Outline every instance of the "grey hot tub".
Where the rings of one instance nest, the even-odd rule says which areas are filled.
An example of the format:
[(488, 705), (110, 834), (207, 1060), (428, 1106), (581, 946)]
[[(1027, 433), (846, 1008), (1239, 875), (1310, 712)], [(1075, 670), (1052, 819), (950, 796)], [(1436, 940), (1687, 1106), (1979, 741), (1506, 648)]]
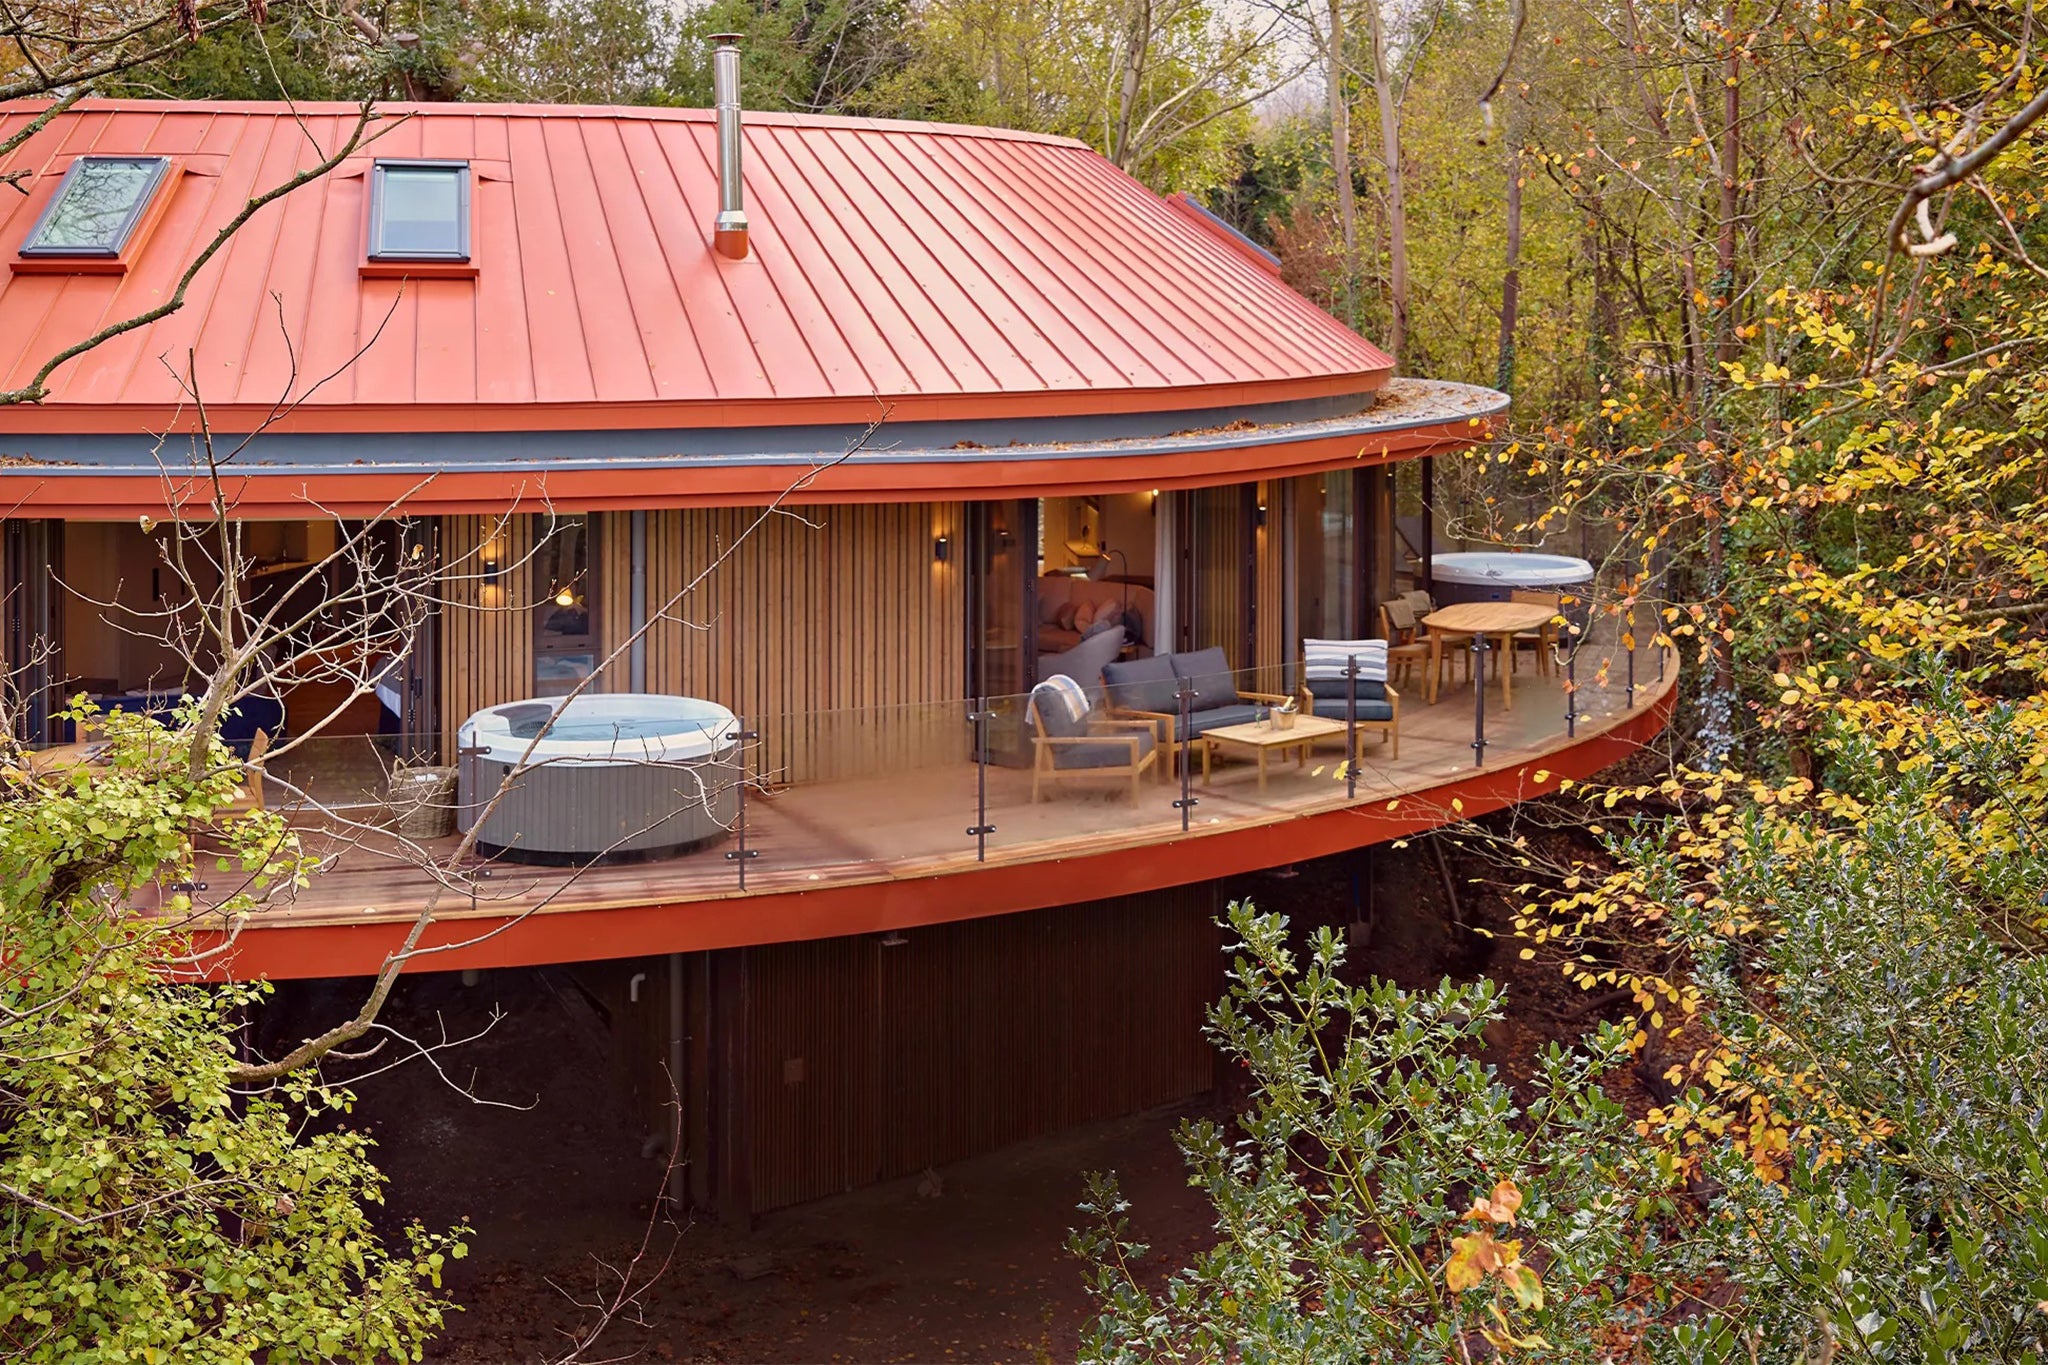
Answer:
[(505, 704), (470, 715), (459, 730), (458, 827), (465, 832), (482, 822), (479, 843), (486, 851), (532, 862), (583, 863), (603, 858), (665, 856), (721, 840), (734, 826), (741, 775), (737, 719), (724, 707), (698, 699), (648, 694), (591, 694), (565, 702), (540, 699)]

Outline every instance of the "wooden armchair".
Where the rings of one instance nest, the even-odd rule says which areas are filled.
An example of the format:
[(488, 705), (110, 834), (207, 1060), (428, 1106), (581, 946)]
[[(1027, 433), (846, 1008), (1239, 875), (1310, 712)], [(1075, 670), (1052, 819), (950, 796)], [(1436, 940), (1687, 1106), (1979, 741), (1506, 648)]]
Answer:
[(1066, 778), (1128, 778), (1133, 805), (1138, 801), (1142, 773), (1158, 767), (1159, 750), (1151, 720), (1105, 718), (1092, 714), (1075, 721), (1069, 717), (1064, 703), (1055, 698), (1050, 705), (1041, 706), (1044, 684), (1032, 691), (1027, 704), (1027, 718), (1033, 732), (1032, 803), (1040, 801), (1043, 786)]
[[(1340, 641), (1305, 639), (1302, 643), (1301, 685), (1298, 700), (1301, 714), (1357, 726), (1348, 757), (1355, 762), (1359, 758), (1357, 740), (1366, 730), (1377, 731), (1388, 748), (1388, 758), (1398, 760), (1399, 690), (1390, 682), (1392, 647), (1381, 641)], [(1358, 660), (1358, 677), (1346, 676), (1352, 658)]]

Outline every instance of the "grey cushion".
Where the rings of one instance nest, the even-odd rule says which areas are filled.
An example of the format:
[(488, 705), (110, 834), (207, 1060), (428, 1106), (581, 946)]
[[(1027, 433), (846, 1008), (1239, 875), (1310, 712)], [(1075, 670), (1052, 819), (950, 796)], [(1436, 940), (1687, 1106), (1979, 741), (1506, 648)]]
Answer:
[(1105, 666), (1115, 661), (1124, 643), (1123, 631), (1114, 627), (1107, 631), (1092, 635), (1078, 642), (1066, 653), (1040, 657), (1038, 669), (1040, 680), (1062, 673), (1078, 682), (1087, 694), (1091, 708), (1100, 710), (1106, 702), (1103, 675)]
[(1072, 718), (1063, 699), (1053, 690), (1042, 686), (1034, 691), (1035, 710), (1043, 733), (1051, 737), (1077, 737), (1086, 733), (1088, 726), (1087, 717)]
[[(1340, 700), (1346, 696), (1352, 680), (1311, 678), (1307, 681), (1306, 686), (1312, 696), (1318, 699), (1336, 698)], [(1356, 693), (1361, 701), (1383, 702), (1387, 699), (1385, 682), (1360, 679), (1356, 681)]]
[[(1360, 721), (1384, 721), (1393, 719), (1394, 711), (1392, 703), (1384, 700), (1365, 700), (1362, 690), (1356, 709), (1356, 719)], [(1345, 721), (1350, 713), (1348, 709), (1349, 703), (1342, 697), (1331, 698), (1319, 697), (1314, 700), (1314, 712), (1316, 716), (1341, 722)]]
[(1107, 663), (1101, 671), (1110, 698), (1117, 706), (1126, 710), (1172, 713), (1178, 710), (1177, 694), (1179, 686), (1170, 656), (1157, 655), (1147, 658)]
[(1260, 707), (1245, 702), (1235, 705), (1192, 712), (1184, 728), (1177, 716), (1174, 721), (1176, 737), (1183, 740), (1192, 735), (1198, 735), (1217, 728), (1250, 723), (1258, 719)]
[[(1133, 761), (1133, 751), (1130, 745), (1121, 741), (1106, 741), (1099, 743), (1059, 745), (1053, 747), (1054, 767), (1061, 769), (1078, 769), (1123, 766)], [(1137, 738), (1136, 758), (1140, 760), (1155, 747), (1151, 733), (1134, 729), (1123, 732)]]
[(1224, 650), (1219, 646), (1170, 656), (1173, 670), (1176, 675), (1189, 681), (1197, 694), (1193, 702), (1194, 710), (1201, 711), (1238, 705), (1240, 699)]

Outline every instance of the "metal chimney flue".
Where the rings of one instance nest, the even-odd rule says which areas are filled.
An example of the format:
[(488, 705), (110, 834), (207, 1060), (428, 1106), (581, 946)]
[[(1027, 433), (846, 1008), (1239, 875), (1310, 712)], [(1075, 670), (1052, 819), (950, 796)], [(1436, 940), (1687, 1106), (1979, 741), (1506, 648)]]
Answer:
[(719, 208), (715, 221), (714, 244), (718, 253), (730, 259), (744, 259), (749, 253), (748, 222), (744, 207), (742, 172), (742, 137), (739, 68), (739, 33), (712, 34), (714, 92), (718, 146)]

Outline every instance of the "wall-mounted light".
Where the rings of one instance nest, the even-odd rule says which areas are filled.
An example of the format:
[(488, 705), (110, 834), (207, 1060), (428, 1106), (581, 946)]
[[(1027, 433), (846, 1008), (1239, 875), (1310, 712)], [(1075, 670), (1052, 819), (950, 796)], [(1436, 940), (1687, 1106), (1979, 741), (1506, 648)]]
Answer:
[(942, 563), (950, 561), (951, 547), (950, 537), (946, 535), (940, 535), (934, 538), (933, 547), (933, 557), (935, 561)]
[(1267, 505), (1257, 504), (1255, 515), (1255, 523), (1257, 527), (1263, 528), (1267, 525), (1268, 513)]
[(1150, 491), (1150, 500), (1149, 511), (1156, 517), (1160, 491), (1155, 489)]
[(496, 554), (488, 551), (483, 555), (481, 563), (483, 582), (488, 585), (494, 585), (498, 583), (500, 576), (500, 564)]

